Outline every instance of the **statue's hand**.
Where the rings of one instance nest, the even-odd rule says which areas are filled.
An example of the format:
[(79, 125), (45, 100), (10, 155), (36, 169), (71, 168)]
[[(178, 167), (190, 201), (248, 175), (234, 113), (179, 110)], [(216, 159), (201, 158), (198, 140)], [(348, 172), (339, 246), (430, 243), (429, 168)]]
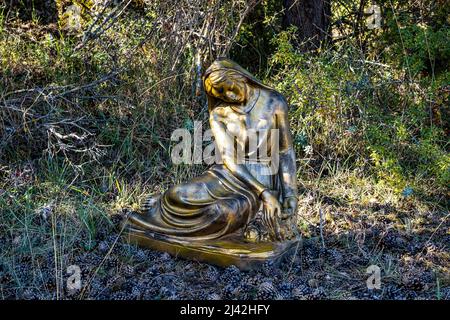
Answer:
[(282, 240), (280, 231), (279, 222), (279, 218), (281, 218), (281, 206), (277, 198), (268, 190), (264, 190), (261, 195), (262, 203), (263, 201), (262, 221), (267, 228), (271, 231), (275, 239)]
[(293, 196), (288, 197), (284, 198), (283, 203), (283, 210), (282, 219), (285, 219), (290, 217), (297, 213), (298, 206), (298, 202), (297, 197)]

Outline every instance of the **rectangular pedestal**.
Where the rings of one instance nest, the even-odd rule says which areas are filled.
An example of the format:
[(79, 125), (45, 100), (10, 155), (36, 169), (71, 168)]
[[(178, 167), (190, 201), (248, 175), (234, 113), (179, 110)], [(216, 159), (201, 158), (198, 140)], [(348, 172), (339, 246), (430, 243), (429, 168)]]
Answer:
[(126, 229), (124, 236), (126, 241), (145, 247), (160, 251), (167, 252), (174, 256), (198, 261), (202, 261), (224, 267), (234, 265), (242, 270), (257, 269), (266, 261), (271, 260), (276, 264), (283, 258), (295, 254), (301, 243), (299, 240), (280, 242), (248, 243), (231, 237), (225, 239), (204, 241), (191, 241), (176, 239), (166, 236), (154, 233), (131, 229)]

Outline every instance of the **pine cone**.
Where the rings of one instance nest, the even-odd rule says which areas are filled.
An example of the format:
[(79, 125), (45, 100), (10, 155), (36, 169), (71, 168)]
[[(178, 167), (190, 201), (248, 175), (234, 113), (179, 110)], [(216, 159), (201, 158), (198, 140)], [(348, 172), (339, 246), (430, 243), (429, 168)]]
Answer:
[(209, 267), (207, 271), (203, 273), (203, 279), (208, 282), (213, 282), (217, 281), (218, 277), (219, 277), (219, 273), (216, 268), (211, 266), (212, 267)]
[(135, 299), (140, 299), (142, 295), (142, 289), (139, 285), (135, 285), (135, 287), (134, 285), (131, 291), (131, 296)]
[(113, 299), (111, 300), (130, 300), (133, 298), (130, 295), (124, 292), (117, 292), (113, 294), (111, 298)]
[(260, 274), (259, 273), (254, 275), (244, 277), (241, 281), (248, 285), (249, 285), (254, 288), (257, 288), (261, 283), (265, 282), (264, 279), (264, 277)]
[(312, 292), (311, 288), (304, 284), (301, 284), (293, 288), (292, 292), (292, 296), (294, 299), (301, 300), (306, 300), (308, 297)]
[(227, 284), (223, 289), (223, 295), (225, 299), (231, 299), (235, 298), (237, 292), (237, 288), (232, 284)]
[(324, 290), (322, 287), (319, 287), (314, 290), (312, 294), (312, 298), (315, 300), (319, 300), (327, 298)]
[(219, 294), (215, 293), (210, 293), (212, 294), (207, 295), (206, 300), (221, 300), (221, 296)]
[(125, 278), (121, 276), (116, 276), (109, 279), (106, 284), (106, 287), (110, 288), (112, 291), (116, 291), (120, 290), (122, 286), (125, 282)]
[(108, 242), (106, 241), (101, 241), (98, 246), (98, 250), (102, 253), (107, 253), (110, 248)]
[(265, 282), (260, 285), (259, 286), (257, 291), (256, 298), (258, 300), (273, 300), (278, 296), (278, 292), (271, 282)]
[(281, 295), (284, 299), (290, 299), (292, 295), (292, 292), (294, 288), (294, 285), (290, 282), (284, 282), (279, 286), (279, 290)]
[(135, 275), (135, 270), (133, 266), (129, 265), (125, 265), (122, 270), (125, 277), (131, 277)]
[(226, 268), (220, 277), (220, 279), (223, 283), (233, 285), (235, 288), (237, 285), (241, 280), (241, 273), (239, 269), (235, 266), (233, 265), (231, 266)]
[(266, 261), (265, 261), (262, 267), (262, 271), (265, 276), (273, 276), (275, 273), (276, 272), (273, 260), (268, 260)]
[(38, 300), (39, 298), (38, 294), (31, 289), (29, 288), (23, 292), (23, 299), (28, 300)]
[(146, 251), (142, 249), (138, 249), (138, 250), (135, 256), (134, 256), (136, 260), (136, 261), (141, 263), (147, 261), (148, 258), (147, 253)]
[(108, 269), (112, 269), (117, 267), (119, 262), (118, 258), (114, 256), (109, 256), (106, 260), (104, 266)]
[(401, 288), (398, 287), (394, 285), (389, 285), (385, 289), (384, 288), (383, 299), (396, 300), (401, 300), (404, 298), (401, 291), (402, 291)]
[(175, 288), (171, 286), (164, 286), (163, 288), (162, 286), (159, 292), (160, 297), (164, 299), (175, 300), (177, 299), (177, 293)]
[(402, 278), (402, 283), (405, 288), (416, 291), (419, 291), (423, 289), (425, 284), (424, 283), (425, 277), (424, 279), (423, 275), (419, 275), (405, 274)]
[(153, 265), (148, 268), (147, 269), (143, 274), (144, 277), (148, 277), (152, 278), (160, 274), (160, 270), (158, 266), (154, 265)]
[(235, 291), (235, 295), (237, 299), (242, 300), (250, 300), (255, 296), (256, 292), (255, 288), (251, 285), (244, 281), (242, 281), (238, 286)]

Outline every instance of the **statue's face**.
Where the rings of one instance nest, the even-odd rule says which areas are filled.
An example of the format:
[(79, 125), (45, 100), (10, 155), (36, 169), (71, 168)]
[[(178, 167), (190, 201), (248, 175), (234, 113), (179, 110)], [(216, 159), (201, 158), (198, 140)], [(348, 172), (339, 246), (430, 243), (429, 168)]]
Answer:
[(247, 90), (245, 81), (241, 81), (236, 79), (226, 79), (217, 83), (213, 83), (210, 78), (207, 78), (205, 82), (205, 89), (208, 95), (210, 95), (218, 99), (231, 103), (244, 103), (246, 100), (246, 90)]

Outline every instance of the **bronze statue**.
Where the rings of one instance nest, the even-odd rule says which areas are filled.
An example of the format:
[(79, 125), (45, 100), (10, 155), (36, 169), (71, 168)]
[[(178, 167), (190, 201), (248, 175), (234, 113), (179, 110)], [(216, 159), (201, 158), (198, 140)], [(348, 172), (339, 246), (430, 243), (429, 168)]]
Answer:
[(188, 258), (205, 261), (224, 266), (233, 264), (243, 269), (251, 268), (268, 259), (277, 259), (298, 243), (283, 225), (283, 221), (296, 215), (297, 205), (296, 164), (287, 114), (288, 106), (283, 96), (270, 87), (263, 84), (246, 70), (228, 58), (219, 58), (205, 72), (203, 81), (208, 100), (211, 128), (221, 162), (214, 165), (200, 176), (182, 184), (173, 186), (161, 195), (151, 196), (146, 202), (141, 212), (131, 214), (125, 222), (125, 233), (128, 241)]

